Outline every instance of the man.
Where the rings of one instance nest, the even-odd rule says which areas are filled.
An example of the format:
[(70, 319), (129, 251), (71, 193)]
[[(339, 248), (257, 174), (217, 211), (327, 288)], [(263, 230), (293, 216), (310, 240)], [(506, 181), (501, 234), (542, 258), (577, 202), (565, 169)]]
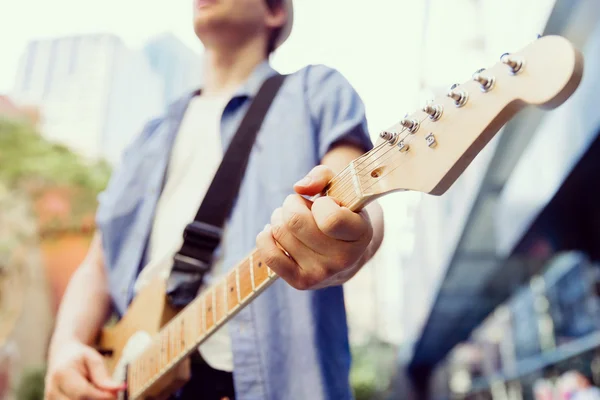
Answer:
[[(253, 148), (238, 199), (228, 221), (212, 274), (221, 275), (256, 247), (265, 255), (266, 262), (281, 278), (199, 348), (189, 384), (178, 395), (184, 398), (221, 399), (344, 399), (352, 397), (349, 379), (350, 358), (341, 284), (351, 278), (377, 250), (383, 237), (382, 210), (374, 202), (360, 213), (353, 213), (326, 196), (311, 203), (304, 198), (321, 192), (333, 175), (373, 146), (367, 135), (363, 103), (347, 81), (337, 71), (321, 66), (309, 66), (287, 77), (269, 109)], [(267, 61), (268, 55), (288, 37), (293, 20), (291, 0), (195, 0), (194, 5), (194, 29), (205, 48), (205, 78), (200, 95), (186, 97), (172, 107), (165, 118), (151, 121), (126, 151), (123, 162), (102, 195), (97, 217), (99, 231), (86, 258), (74, 275), (63, 298), (50, 348), (46, 392), (48, 399), (112, 399), (123, 386), (109, 379), (100, 356), (90, 347), (111, 309), (123, 315), (131, 298), (153, 277), (168, 277), (173, 255), (181, 245), (183, 229), (193, 218), (228, 143), (262, 83), (274, 73)]]

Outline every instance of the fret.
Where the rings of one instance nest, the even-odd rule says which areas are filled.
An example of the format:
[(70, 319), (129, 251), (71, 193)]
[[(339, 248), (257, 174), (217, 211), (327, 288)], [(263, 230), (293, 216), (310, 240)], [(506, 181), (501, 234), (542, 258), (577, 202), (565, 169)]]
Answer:
[[(207, 331), (213, 328), (215, 325), (214, 306), (212, 293), (207, 292), (202, 296), (206, 298), (205, 301), (205, 305), (206, 311), (205, 309), (206, 329)], [(211, 287), (210, 291), (215, 291)]]
[(157, 367), (158, 355), (158, 354), (155, 349), (155, 345), (154, 341), (152, 341), (149, 347), (148, 353), (150, 354), (149, 363), (150, 373), (151, 377), (153, 377), (159, 372)]
[(202, 324), (203, 330), (201, 331), (205, 334), (207, 332), (206, 315), (205, 308), (206, 310), (206, 296), (202, 296), (201, 299), (202, 303), (201, 304)]
[(217, 317), (216, 300), (216, 290), (214, 287), (212, 290), (212, 299), (213, 317), (213, 324), (216, 325), (218, 321)]
[(170, 365), (173, 359), (174, 359), (176, 354), (174, 344), (174, 335), (172, 331), (173, 325), (174, 324), (169, 324), (166, 326), (168, 334), (169, 350), (170, 357), (169, 358), (169, 363)]
[(250, 262), (249, 266), (250, 274), (250, 279), (253, 293), (256, 289), (254, 274), (254, 252), (252, 252), (249, 257)]
[(254, 266), (254, 274), (256, 286), (259, 287), (269, 279), (266, 263), (262, 262), (262, 257), (259, 256), (255, 261)]
[(251, 296), (254, 290), (251, 280), (251, 273), (252, 269), (250, 263), (246, 261), (239, 266), (239, 285), (238, 290), (241, 298), (240, 303), (244, 300)]
[(227, 280), (225, 279), (223, 283), (223, 287), (224, 299), (225, 307), (227, 315), (228, 317), (230, 313), (230, 309), (228, 306), (228, 289)]
[(215, 286), (214, 290), (216, 299), (215, 309), (216, 321), (219, 322), (223, 321), (227, 315), (226, 303), (227, 305), (226, 300), (224, 296), (225, 295), (226, 285), (223, 281), (219, 281)]
[(185, 322), (185, 316), (181, 314), (180, 320), (181, 318), (180, 325), (179, 333), (180, 335), (180, 352), (184, 351), (186, 348), (187, 341), (186, 340), (186, 332), (185, 327), (186, 329)]
[(240, 291), (240, 284), (239, 269), (239, 265), (235, 267), (234, 266), (235, 273), (236, 283), (236, 287), (237, 299), (239, 305), (242, 301)]
[(164, 332), (160, 332), (160, 367), (162, 369), (166, 367), (169, 363), (169, 352), (167, 342), (167, 337), (166, 337)]
[(202, 336), (204, 331), (202, 326), (201, 305), (202, 303), (201, 298), (194, 300), (193, 314), (194, 312), (195, 318), (195, 322), (196, 332), (197, 336)]
[(239, 303), (237, 299), (238, 297), (236, 291), (236, 278), (235, 271), (230, 271), (227, 275), (227, 290), (228, 300), (227, 305), (228, 311), (232, 311)]
[(188, 313), (182, 313), (182, 316), (186, 319), (185, 324), (185, 348), (187, 349), (194, 344), (195, 339), (193, 329), (190, 329), (194, 326), (193, 323), (192, 317), (193, 316)]

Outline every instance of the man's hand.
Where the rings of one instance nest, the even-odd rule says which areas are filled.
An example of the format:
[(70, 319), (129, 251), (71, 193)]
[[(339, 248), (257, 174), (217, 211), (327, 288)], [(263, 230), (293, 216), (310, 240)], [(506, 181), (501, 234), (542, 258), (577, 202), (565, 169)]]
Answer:
[(102, 356), (92, 348), (78, 342), (73, 341), (60, 347), (51, 362), (46, 376), (45, 395), (46, 400), (86, 399), (99, 400), (109, 400), (116, 399), (118, 392), (125, 389), (124, 385), (113, 382), (106, 369)]
[(265, 263), (294, 288), (302, 290), (315, 289), (342, 284), (352, 277), (366, 261), (364, 256), (373, 236), (373, 229), (368, 213), (364, 210), (359, 213), (355, 213), (337, 203), (332, 197), (322, 197), (310, 202), (300, 195), (311, 196), (320, 193), (334, 175), (329, 167), (321, 165), (316, 167), (303, 179), (293, 187), (298, 194), (288, 196), (281, 207), (275, 210), (271, 217), (271, 222), (257, 237), (256, 243)]

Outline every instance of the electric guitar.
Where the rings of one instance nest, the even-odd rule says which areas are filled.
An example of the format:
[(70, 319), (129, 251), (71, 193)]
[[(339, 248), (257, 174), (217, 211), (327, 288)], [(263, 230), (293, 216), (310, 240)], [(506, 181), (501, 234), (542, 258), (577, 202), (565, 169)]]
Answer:
[[(488, 69), (478, 70), (469, 81), (451, 87), (446, 96), (440, 96), (380, 134), (374, 148), (352, 162), (330, 182), (322, 194), (336, 198), (340, 203), (354, 211), (358, 211), (371, 201), (392, 192), (411, 190), (441, 196), (453, 183), (502, 126), (521, 109), (529, 104), (551, 109), (563, 103), (577, 89), (583, 73), (583, 56), (565, 39), (558, 36), (548, 36), (537, 39), (519, 52), (503, 55), (498, 63)], [(279, 278), (265, 262), (260, 252), (254, 250), (219, 281), (206, 289), (193, 301), (181, 310), (171, 309), (165, 295), (165, 281), (157, 280), (148, 285), (136, 296), (127, 312), (117, 324), (101, 331), (97, 348), (105, 355), (108, 369), (116, 380), (128, 383), (125, 395), (128, 399), (167, 398), (189, 379), (189, 356), (202, 343)]]

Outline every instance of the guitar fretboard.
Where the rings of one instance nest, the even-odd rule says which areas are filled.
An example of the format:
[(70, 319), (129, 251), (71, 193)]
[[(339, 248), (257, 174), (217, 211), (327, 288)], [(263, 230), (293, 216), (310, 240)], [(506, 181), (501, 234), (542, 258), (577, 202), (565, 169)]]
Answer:
[(135, 398), (139, 396), (157, 380), (189, 355), (213, 333), (230, 319), (245, 305), (276, 280), (277, 276), (264, 262), (256, 249), (252, 254), (231, 270), (219, 281), (211, 286), (187, 306), (162, 329), (152, 343), (128, 368), (128, 385), (130, 397)]

